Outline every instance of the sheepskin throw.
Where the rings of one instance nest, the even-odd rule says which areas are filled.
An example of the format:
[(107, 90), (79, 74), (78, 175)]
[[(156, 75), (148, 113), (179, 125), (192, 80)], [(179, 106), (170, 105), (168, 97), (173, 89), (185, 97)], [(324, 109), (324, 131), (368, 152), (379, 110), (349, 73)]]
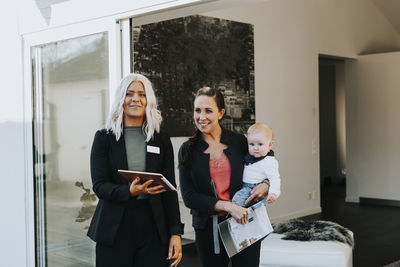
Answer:
[(336, 223), (329, 221), (314, 221), (308, 222), (298, 219), (293, 219), (288, 221), (279, 223), (273, 225), (274, 229), (274, 233), (283, 234), (285, 235), (282, 239), (286, 240), (307, 241), (338, 241), (347, 244), (353, 248), (354, 246), (354, 240), (350, 230)]

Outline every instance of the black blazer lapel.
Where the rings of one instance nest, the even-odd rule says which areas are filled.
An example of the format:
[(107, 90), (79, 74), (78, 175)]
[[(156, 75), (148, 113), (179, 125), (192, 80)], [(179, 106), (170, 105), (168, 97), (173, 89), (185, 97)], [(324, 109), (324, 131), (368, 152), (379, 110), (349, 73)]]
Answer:
[[(150, 195), (149, 199), (152, 209), (153, 216), (155, 220), (162, 243), (167, 244), (169, 238), (169, 232), (167, 226), (166, 215), (165, 210), (163, 206), (162, 200), (160, 194), (156, 195)], [(163, 151), (161, 151), (160, 143), (157, 134), (155, 133), (152, 139), (149, 140), (146, 145), (146, 171), (151, 172), (160, 172), (159, 166), (159, 162), (160, 156)], [(149, 146), (156, 147), (159, 149), (159, 153), (155, 153), (149, 152)]]
[[(117, 142), (114, 135), (110, 135), (111, 141), (111, 159), (113, 159), (114, 160), (113, 165), (115, 167), (115, 171), (118, 171), (119, 169), (126, 170), (128, 169), (128, 167), (126, 149), (124, 137), (122, 134), (120, 138)], [(118, 177), (126, 182), (128, 181), (121, 176), (119, 174)]]
[[(151, 172), (160, 172), (158, 164), (160, 156), (161, 150), (160, 145), (158, 141), (158, 138), (156, 134), (154, 134), (152, 139), (149, 140), (146, 144), (146, 171)], [(149, 146), (151, 147), (155, 147), (159, 149), (159, 153), (157, 153), (149, 152)]]

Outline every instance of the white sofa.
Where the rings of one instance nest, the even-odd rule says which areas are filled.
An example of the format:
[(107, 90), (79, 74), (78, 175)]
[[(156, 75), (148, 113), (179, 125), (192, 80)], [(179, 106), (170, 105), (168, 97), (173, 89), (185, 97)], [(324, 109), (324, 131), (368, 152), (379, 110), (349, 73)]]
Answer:
[(303, 266), (312, 267), (316, 266), (323, 267), (352, 267), (352, 249), (349, 245), (335, 241), (300, 241), (284, 240), (280, 238), (284, 235), (271, 233), (262, 241), (260, 257), (260, 267), (264, 267), (271, 266), (275, 267), (284, 266)]

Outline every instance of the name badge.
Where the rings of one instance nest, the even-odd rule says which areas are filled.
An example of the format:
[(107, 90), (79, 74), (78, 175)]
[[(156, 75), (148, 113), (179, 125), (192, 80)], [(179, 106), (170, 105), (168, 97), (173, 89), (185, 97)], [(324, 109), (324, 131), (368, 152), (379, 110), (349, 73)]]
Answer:
[(158, 154), (160, 154), (160, 149), (159, 147), (147, 145), (147, 152)]

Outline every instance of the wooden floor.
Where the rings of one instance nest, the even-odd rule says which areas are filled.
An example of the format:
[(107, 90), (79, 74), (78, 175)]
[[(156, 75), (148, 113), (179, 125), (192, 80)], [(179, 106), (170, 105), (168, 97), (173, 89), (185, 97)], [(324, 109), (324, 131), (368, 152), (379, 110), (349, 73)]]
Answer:
[(353, 252), (353, 267), (368, 267), (383, 266), (398, 260), (400, 260), (400, 207), (393, 207), (373, 205), (361, 205), (353, 203), (345, 203), (345, 184), (333, 185), (328, 185), (322, 188), (321, 193), (321, 201), (322, 213), (306, 217), (303, 219), (314, 220), (328, 220), (336, 222), (348, 228), (354, 232), (355, 242), (355, 248)]
[[(336, 222), (348, 228), (354, 232), (355, 242), (355, 248), (353, 252), (353, 267), (380, 267), (386, 265), (395, 261), (400, 260), (400, 208), (396, 207), (392, 207), (368, 205), (362, 205), (351, 203), (345, 203), (345, 184), (339, 184), (335, 185), (327, 183), (321, 190), (321, 203), (322, 213), (301, 218), (307, 220), (327, 220)], [(183, 258), (180, 267), (200, 267), (200, 263), (198, 259), (196, 249), (194, 244), (184, 245), (183, 252)]]

